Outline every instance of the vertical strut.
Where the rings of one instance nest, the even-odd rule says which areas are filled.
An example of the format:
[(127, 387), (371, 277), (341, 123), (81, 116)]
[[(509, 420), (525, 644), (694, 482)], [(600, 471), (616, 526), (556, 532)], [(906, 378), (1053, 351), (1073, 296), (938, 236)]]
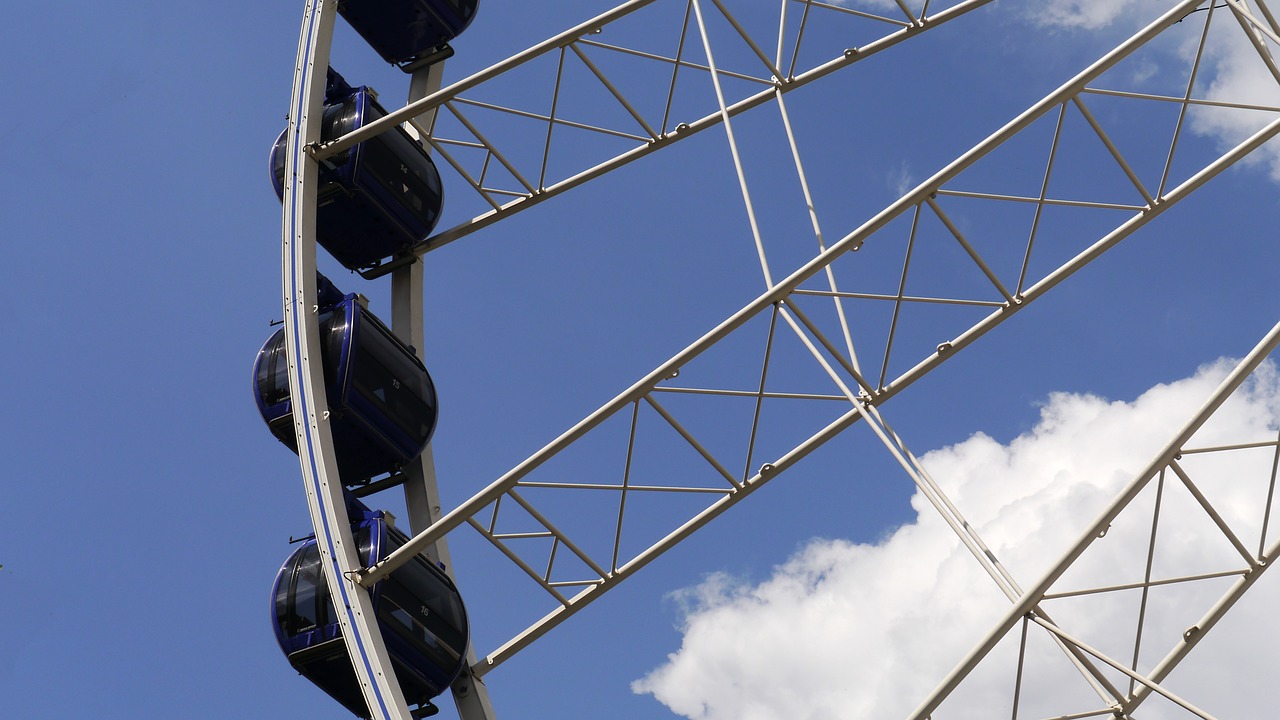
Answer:
[[(392, 329), (400, 339), (415, 350), (420, 360), (425, 361), (424, 261), (417, 259), (391, 273)], [(428, 444), (420, 456), (403, 467), (405, 501), (411, 528), (415, 534), (424, 530), (440, 518), (441, 512), (432, 445)], [(476, 654), (473, 647), (468, 643), (466, 662), (461, 673), (451, 686), (452, 695), (462, 720), (493, 720), (496, 716), (486, 686), (471, 670), (476, 661)], [(440, 62), (417, 70), (411, 78), (408, 102), (413, 102), (439, 90), (442, 83), (444, 63)], [(453, 565), (447, 539), (441, 538), (421, 551), (429, 560), (440, 565), (453, 579)], [(422, 126), (431, 127), (438, 108), (433, 108), (415, 120)]]

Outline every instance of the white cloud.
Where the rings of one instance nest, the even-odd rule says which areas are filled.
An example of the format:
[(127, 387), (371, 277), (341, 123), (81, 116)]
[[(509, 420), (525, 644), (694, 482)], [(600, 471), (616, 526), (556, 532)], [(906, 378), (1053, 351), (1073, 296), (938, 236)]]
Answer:
[[(1110, 25), (1120, 18), (1132, 17), (1138, 13), (1132, 11), (1132, 6), (1144, 4), (1144, 0), (1058, 0), (1054, 2), (1033, 3), (1027, 11), (1034, 23), (1043, 26), (1095, 30)], [(1149, 0), (1145, 0), (1145, 5), (1155, 5)]]
[(836, 0), (836, 5), (854, 6), (881, 10), (900, 9), (895, 0)]
[[(1276, 107), (1280, 106), (1280, 83), (1261, 60), (1259, 53), (1244, 35), (1235, 20), (1224, 17), (1228, 22), (1220, 24), (1208, 50), (1211, 72), (1205, 97), (1212, 100)], [(1217, 138), (1222, 146), (1235, 145), (1277, 117), (1275, 113), (1249, 110), (1213, 108), (1198, 108), (1192, 115), (1192, 128), (1199, 134)], [(1264, 162), (1268, 164), (1272, 178), (1280, 181), (1280, 145), (1273, 141), (1250, 157), (1250, 162)]]
[[(816, 539), (757, 586), (721, 574), (676, 595), (686, 613), (682, 646), (663, 665), (632, 685), (635, 692), (650, 693), (676, 713), (695, 720), (734, 720), (860, 718), (883, 720), (906, 716), (1010, 606), (919, 494), (912, 501), (918, 517), (875, 546)], [(1185, 380), (1151, 389), (1133, 402), (1109, 402), (1098, 397), (1058, 394), (1047, 400), (1036, 428), (1004, 445), (983, 434), (923, 456), (923, 462), (1024, 588), (1037, 580), (1206, 399), (1229, 368), (1222, 361)], [(1275, 579), (1266, 576), (1192, 658), (1197, 671), (1175, 675), (1169, 682), (1192, 701), (1207, 697), (1218, 717), (1262, 717), (1266, 692), (1230, 693), (1229, 668), (1275, 667), (1280, 658), (1280, 634), (1268, 611), (1280, 596)], [(1166, 514), (1155, 567), (1157, 578), (1204, 570), (1208, 561), (1231, 557), (1231, 549), (1184, 493), (1172, 487), (1165, 493)], [(1132, 652), (1134, 593), (1046, 605), (1057, 621), (1123, 659)], [(1065, 583), (1120, 580), (1143, 569), (1151, 514), (1123, 516), (1097, 546), (1070, 570)], [(1207, 444), (1226, 438), (1274, 439), (1280, 410), (1280, 383), (1270, 370), (1231, 401), (1197, 437)], [(1027, 673), (1023, 710), (1056, 714), (1098, 706), (1054, 648), (1044, 643), (1029, 661), (1051, 669)], [(945, 704), (937, 719), (1008, 717), (1011, 702), (1012, 662), (1007, 654), (986, 664), (962, 686), (963, 699)], [(1147, 630), (1167, 633), (1144, 647), (1143, 664), (1149, 668), (1199, 615), (1223, 585), (1212, 583), (1176, 597), (1164, 589), (1153, 592)], [(1219, 486), (1208, 479), (1200, 482), (1229, 520), (1255, 530), (1263, 498), (1242, 481)], [(1228, 662), (1243, 642), (1254, 644), (1249, 662)], [(1195, 454), (1182, 461), (1198, 479), (1208, 474)], [(1251, 461), (1265, 478), (1271, 458), (1254, 455)], [(1180, 717), (1147, 707), (1143, 718)], [(1246, 477), (1243, 467), (1227, 469), (1223, 477)]]
[[(1168, 3), (1162, 0), (1051, 0), (1031, 3), (1024, 9), (1017, 9), (1034, 24), (1044, 27), (1093, 30), (1109, 26), (1119, 19), (1139, 17), (1149, 19), (1168, 8)], [(835, 0), (835, 4), (883, 11), (900, 9), (898, 0)], [(935, 13), (956, 3), (943, 3), (933, 2), (930, 10)], [(919, 11), (921, 3), (917, 0), (907, 0), (906, 5), (914, 11)], [(1017, 6), (1007, 6), (1011, 10)]]

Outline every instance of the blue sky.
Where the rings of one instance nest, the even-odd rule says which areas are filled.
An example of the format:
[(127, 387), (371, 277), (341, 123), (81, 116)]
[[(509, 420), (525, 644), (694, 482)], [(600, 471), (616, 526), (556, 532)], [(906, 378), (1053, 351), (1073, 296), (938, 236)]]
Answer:
[[(294, 537), (310, 533), (296, 459), (269, 435), (248, 391), (251, 360), (279, 316), (279, 205), (268, 183), (267, 154), (287, 111), (301, 3), (178, 4), (141, 1), (107, 6), (52, 0), (8, 8), (0, 53), (13, 90), (0, 177), (4, 230), (0, 299), (7, 301), (5, 369), (10, 409), (1, 442), (7, 521), (0, 528), (0, 703), (14, 717), (61, 718), (89, 710), (99, 717), (344, 717), (344, 711), (291, 671), (275, 644), (267, 617), (269, 586)], [(759, 294), (763, 287), (722, 130), (714, 129), (443, 248), (426, 259), (427, 364), (441, 393), (441, 419), (434, 446), (445, 508), (461, 502)], [(1272, 254), (1277, 206), (1272, 169), (1263, 162), (1234, 169), (893, 402), (890, 417), (917, 451), (942, 448), (981, 432), (1004, 444), (1035, 427), (1051, 392), (1073, 392), (1131, 401), (1152, 386), (1192, 376), (1201, 365), (1244, 353), (1274, 322)], [(1010, 3), (998, 3), (788, 96), (804, 132), (806, 160), (831, 237), (847, 232), (1074, 74), (1139, 24), (1127, 15), (1071, 24), (1038, 22)], [(502, 718), (667, 717), (672, 711), (629, 687), (681, 647), (684, 615), (672, 593), (719, 571), (755, 584), (815, 537), (872, 543), (914, 517), (908, 484), (865, 430), (841, 439), (841, 453), (800, 477), (780, 480), (487, 677)], [(609, 2), (486, 0), (447, 68), (447, 79), (461, 78), (610, 7)], [(456, 570), (483, 653), (542, 613), (497, 590), (505, 561), (470, 537), (454, 544)], [(404, 95), (404, 76), (387, 68), (340, 23), (333, 62), (351, 82), (375, 85), (387, 99)], [(749, 140), (769, 125), (740, 123), (762, 196), (789, 169)], [(446, 171), (446, 225), (463, 221), (474, 208), (460, 183)], [(364, 292), (385, 309), (385, 289), (336, 270), (329, 274), (344, 290)], [(787, 236), (793, 214), (767, 218), (769, 237)], [(1130, 2), (1123, 11), (1144, 19), (1153, 3)], [(1186, 141), (1212, 150), (1219, 138), (1205, 133)]]

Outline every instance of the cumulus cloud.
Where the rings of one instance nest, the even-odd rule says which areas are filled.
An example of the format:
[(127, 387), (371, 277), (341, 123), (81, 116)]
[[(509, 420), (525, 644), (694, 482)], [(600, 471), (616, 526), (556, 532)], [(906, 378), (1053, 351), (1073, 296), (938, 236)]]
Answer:
[[(1256, 48), (1250, 43), (1234, 20), (1217, 25), (1207, 52), (1212, 73), (1205, 95), (1208, 100), (1257, 105), (1273, 108), (1280, 107), (1280, 82), (1262, 61)], [(1218, 139), (1222, 146), (1235, 145), (1277, 117), (1274, 112), (1244, 109), (1200, 107), (1192, 115), (1192, 127), (1197, 133)], [(1266, 163), (1273, 179), (1280, 180), (1280, 144), (1272, 141), (1248, 159), (1253, 163)]]
[[(918, 517), (875, 545), (835, 539), (816, 539), (757, 585), (721, 573), (674, 595), (685, 611), (682, 646), (661, 666), (633, 684), (633, 691), (651, 694), (677, 714), (696, 720), (734, 720), (860, 718), (883, 720), (906, 716), (1009, 608), (1009, 603), (918, 492), (912, 503)], [(1004, 445), (983, 434), (922, 456), (925, 465), (1024, 588), (1040, 578), (1199, 407), (1230, 369), (1221, 361), (1184, 380), (1154, 387), (1132, 402), (1115, 402), (1089, 395), (1055, 394), (1043, 405), (1037, 427)], [(1196, 670), (1170, 678), (1184, 698), (1208, 698), (1217, 717), (1262, 717), (1265, 693), (1230, 693), (1229, 667), (1275, 667), (1280, 658), (1280, 636), (1268, 610), (1280, 597), (1274, 577), (1265, 577), (1192, 657)], [(1271, 456), (1264, 453), (1185, 457), (1183, 462), (1239, 533), (1259, 533)], [(1232, 550), (1186, 492), (1166, 489), (1155, 571), (1157, 579), (1202, 572), (1232, 558)], [(1154, 487), (1140, 498), (1148, 509), (1125, 515), (1062, 579), (1070, 588), (1142, 578)], [(1053, 645), (1034, 632), (1023, 695), (1026, 717), (1096, 709), (1098, 702)], [(1127, 662), (1132, 651), (1136, 594), (1114, 593), (1089, 599), (1052, 601), (1044, 607), (1065, 627)], [(1203, 446), (1242, 439), (1274, 441), (1280, 409), (1280, 383), (1270, 369), (1257, 375), (1195, 438)], [(1149, 669), (1224, 589), (1223, 583), (1201, 582), (1152, 592), (1147, 621), (1151, 634), (1139, 666)], [(1016, 636), (969, 678), (935, 718), (1006, 718), (1010, 713)], [(1212, 472), (1196, 458), (1232, 457)], [(1155, 700), (1142, 718), (1187, 717), (1183, 714), (1162, 715)], [(1236, 479), (1261, 473), (1263, 489)], [(1248, 644), (1249, 663), (1229, 662)]]

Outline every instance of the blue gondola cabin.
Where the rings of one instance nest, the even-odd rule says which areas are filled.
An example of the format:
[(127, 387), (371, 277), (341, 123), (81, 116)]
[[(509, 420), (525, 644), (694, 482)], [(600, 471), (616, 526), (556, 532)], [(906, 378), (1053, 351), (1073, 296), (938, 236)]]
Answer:
[[(420, 455), (432, 436), (437, 420), (437, 398), (434, 384), (419, 358), (352, 294), (344, 295), (322, 277), (319, 285), (321, 354), (331, 427), (339, 471), (345, 486), (358, 486), (378, 475), (391, 472)], [(290, 394), (284, 330), (277, 331), (259, 351), (253, 371), (255, 399), (261, 415), (275, 437), (297, 453)]]
[(406, 65), (441, 48), (464, 31), (472, 21), (477, 11), (478, 0), (345, 0), (338, 5), (338, 11), (343, 17), (382, 58), (391, 64)]
[[(465, 663), (469, 632), (465, 610), (458, 591), (445, 573), (419, 554), (369, 589), (375, 613), (398, 682), (407, 702), (418, 717), (435, 713), (430, 700), (445, 691), (457, 676)], [(272, 592), (272, 619), (277, 641), (292, 667), (360, 718), (370, 717), (342, 637), (336, 611), (321, 570), (322, 557), (315, 539), (305, 541), (286, 561), (276, 577)], [(371, 511), (354, 501), (349, 508), (359, 559), (368, 566), (382, 559), (405, 543), (407, 538), (389, 523), (382, 512)]]
[[(443, 191), (439, 173), (425, 149), (399, 125), (322, 162), (317, 192), (316, 241), (347, 269), (357, 270), (377, 266), (384, 260), (403, 253), (428, 236), (438, 222), (443, 205)], [(369, 87), (352, 87), (330, 68), (323, 114), (322, 141), (333, 140), (355, 131), (386, 115)], [(283, 200), (287, 131), (278, 137), (270, 156), (273, 188)]]

